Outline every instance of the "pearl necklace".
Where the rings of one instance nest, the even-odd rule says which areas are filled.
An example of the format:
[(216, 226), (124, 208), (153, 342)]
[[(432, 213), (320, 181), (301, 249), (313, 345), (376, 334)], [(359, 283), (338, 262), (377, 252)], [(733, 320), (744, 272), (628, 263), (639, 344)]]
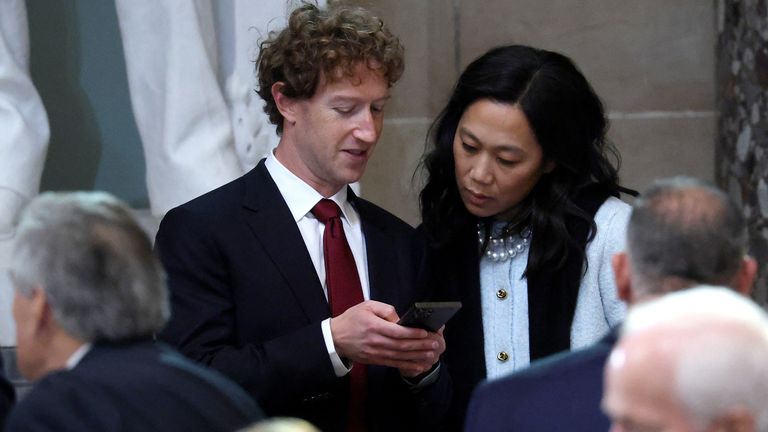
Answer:
[[(532, 232), (530, 227), (526, 227), (518, 233), (495, 237), (491, 235), (488, 240), (488, 244), (484, 254), (488, 258), (495, 262), (502, 262), (511, 259), (524, 252), (529, 245)], [(483, 224), (478, 223), (477, 228), (477, 233), (480, 247), (482, 247), (485, 237), (485, 228)]]

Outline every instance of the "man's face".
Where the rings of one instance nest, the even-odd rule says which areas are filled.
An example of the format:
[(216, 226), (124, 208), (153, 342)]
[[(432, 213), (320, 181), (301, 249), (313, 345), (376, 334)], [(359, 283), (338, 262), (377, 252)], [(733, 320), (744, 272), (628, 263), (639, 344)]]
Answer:
[(622, 345), (612, 353), (606, 366), (604, 395), (602, 404), (604, 412), (612, 419), (611, 432), (693, 432), (697, 429), (686, 414), (681, 404), (677, 399), (672, 369), (662, 355), (655, 354), (648, 349), (633, 347), (626, 349)]
[(326, 76), (322, 78), (314, 95), (310, 99), (293, 101), (292, 119), (286, 118), (286, 122), (296, 122), (289, 125), (291, 139), (280, 145), (290, 146), (290, 150), (278, 147), (277, 157), (286, 167), (324, 196), (333, 195), (343, 187), (360, 179), (382, 131), (384, 105), (389, 97), (388, 82), (379, 71), (372, 70), (364, 64), (357, 64), (352, 77), (341, 76), (329, 81)]
[(37, 338), (38, 320), (38, 312), (36, 302), (40, 299), (36, 296), (43, 295), (37, 290), (33, 296), (28, 297), (15, 290), (12, 311), (13, 317), (16, 324), (16, 335), (17, 345), (16, 350), (17, 362), (19, 369), (23, 376), (30, 380), (38, 380), (44, 373), (44, 361), (43, 354), (46, 348), (41, 345)]

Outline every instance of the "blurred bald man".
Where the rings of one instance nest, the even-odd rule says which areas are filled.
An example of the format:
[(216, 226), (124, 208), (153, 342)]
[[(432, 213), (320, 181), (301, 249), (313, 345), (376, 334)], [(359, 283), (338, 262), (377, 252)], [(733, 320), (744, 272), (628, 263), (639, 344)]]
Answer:
[(768, 314), (748, 299), (722, 287), (699, 287), (659, 298), (633, 309), (626, 320), (620, 341), (611, 354), (606, 368), (604, 410), (612, 418), (612, 432), (641, 431), (697, 432), (701, 431), (768, 432)]

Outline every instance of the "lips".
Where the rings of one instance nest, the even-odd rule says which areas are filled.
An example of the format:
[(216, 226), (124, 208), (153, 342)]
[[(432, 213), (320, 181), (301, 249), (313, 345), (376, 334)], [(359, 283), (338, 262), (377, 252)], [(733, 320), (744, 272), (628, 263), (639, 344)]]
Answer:
[(341, 151), (344, 153), (352, 159), (355, 160), (359, 161), (363, 161), (367, 160), (367, 154), (368, 154), (367, 150), (357, 149), (345, 149)]
[(476, 206), (481, 206), (490, 200), (489, 196), (479, 193), (474, 192), (468, 189), (465, 189), (467, 198), (470, 203)]
[(355, 150), (350, 149), (342, 151), (349, 153), (353, 155), (359, 156), (363, 156), (368, 152), (365, 150)]

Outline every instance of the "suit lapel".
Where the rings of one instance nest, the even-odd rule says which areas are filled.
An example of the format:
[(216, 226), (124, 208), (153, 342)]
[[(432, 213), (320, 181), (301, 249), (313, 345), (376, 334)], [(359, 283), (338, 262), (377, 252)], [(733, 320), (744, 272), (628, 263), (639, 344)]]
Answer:
[(398, 305), (399, 295), (403, 287), (399, 279), (399, 266), (396, 254), (398, 249), (392, 236), (387, 234), (375, 214), (370, 207), (369, 203), (356, 197), (350, 187), (348, 191), (349, 197), (360, 216), (365, 243), (367, 259), (370, 294), (370, 299), (393, 305)]
[[(245, 178), (245, 191), (243, 201), (244, 218), (263, 250), (270, 258), (292, 291), (297, 301), (311, 321), (319, 321), (330, 316), (329, 306), (300, 232), (282, 196), (267, 170), (263, 160)], [(254, 266), (254, 272), (259, 270)]]

